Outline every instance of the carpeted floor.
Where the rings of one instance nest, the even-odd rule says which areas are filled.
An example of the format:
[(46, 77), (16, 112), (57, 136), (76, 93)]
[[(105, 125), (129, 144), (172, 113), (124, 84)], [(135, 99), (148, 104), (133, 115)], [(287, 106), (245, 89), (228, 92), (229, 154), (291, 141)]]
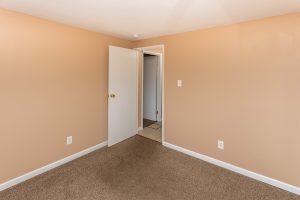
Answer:
[(285, 191), (237, 174), (166, 148), (157, 142), (151, 140), (140, 136), (136, 136), (110, 148), (104, 148), (39, 176), (21, 184), (0, 193), (0, 200), (93, 200), (160, 200), (164, 199), (177, 200), (186, 200), (190, 199), (205, 200), (300, 200), (300, 196), (294, 195)]

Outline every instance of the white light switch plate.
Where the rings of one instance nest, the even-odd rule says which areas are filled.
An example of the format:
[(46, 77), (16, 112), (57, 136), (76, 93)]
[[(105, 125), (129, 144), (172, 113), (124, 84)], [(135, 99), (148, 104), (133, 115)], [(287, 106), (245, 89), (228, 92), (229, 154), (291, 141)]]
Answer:
[(182, 80), (177, 80), (177, 85), (178, 87), (182, 87)]
[(66, 144), (67, 142), (67, 146), (68, 145), (72, 144), (72, 136), (68, 136), (67, 139)]

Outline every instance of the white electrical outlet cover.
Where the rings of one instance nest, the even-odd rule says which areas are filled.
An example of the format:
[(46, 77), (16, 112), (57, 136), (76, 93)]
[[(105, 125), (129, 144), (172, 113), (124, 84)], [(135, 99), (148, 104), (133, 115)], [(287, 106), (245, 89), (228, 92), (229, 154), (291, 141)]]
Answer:
[(218, 140), (218, 147), (219, 149), (224, 150), (224, 141), (220, 140)]

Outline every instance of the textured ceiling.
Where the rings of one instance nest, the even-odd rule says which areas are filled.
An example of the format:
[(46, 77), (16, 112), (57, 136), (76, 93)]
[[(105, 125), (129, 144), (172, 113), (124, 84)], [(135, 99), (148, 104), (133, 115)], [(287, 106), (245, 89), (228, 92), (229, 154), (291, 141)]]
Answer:
[(230, 24), (273, 16), (281, 15), (289, 13), (300, 12), (300, 0), (0, 0), (0, 7), (59, 22), (111, 35), (130, 40), (134, 40), (133, 34), (140, 33), (140, 39), (148, 38), (206, 28)]

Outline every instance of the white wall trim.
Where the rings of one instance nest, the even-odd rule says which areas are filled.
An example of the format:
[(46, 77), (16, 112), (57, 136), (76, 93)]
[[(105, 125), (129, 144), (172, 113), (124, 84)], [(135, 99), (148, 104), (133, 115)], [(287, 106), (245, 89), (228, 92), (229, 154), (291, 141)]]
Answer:
[(40, 168), (10, 180), (1, 184), (0, 185), (0, 191), (2, 191), (16, 185), (34, 177), (53, 169), (71, 161), (90, 153), (94, 151), (104, 147), (107, 146), (107, 141), (106, 141), (91, 147), (79, 152), (57, 161)]
[(164, 44), (158, 44), (160, 45), (155, 45), (149, 46), (139, 47), (135, 49), (137, 49), (146, 51), (148, 50), (152, 51), (150, 50), (157, 48), (162, 48), (163, 49), (164, 48)]
[(226, 169), (243, 175), (257, 180), (268, 184), (282, 189), (298, 195), (300, 195), (300, 188), (274, 179), (242, 168), (233, 165), (213, 158), (184, 148), (177, 146), (167, 142), (163, 142), (164, 146), (169, 148), (180, 152), (199, 159), (218, 166)]

